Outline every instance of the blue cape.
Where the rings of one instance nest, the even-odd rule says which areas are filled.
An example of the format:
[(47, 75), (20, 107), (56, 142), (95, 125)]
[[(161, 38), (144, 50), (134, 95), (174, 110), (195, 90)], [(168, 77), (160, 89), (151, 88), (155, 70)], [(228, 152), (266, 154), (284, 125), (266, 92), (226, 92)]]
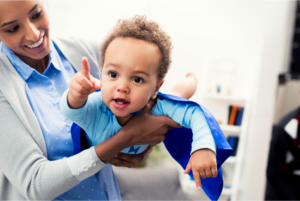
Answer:
[[(191, 104), (199, 106), (202, 109), (212, 133), (217, 147), (216, 153), (217, 161), (218, 174), (216, 178), (211, 178), (201, 179), (202, 188), (208, 197), (212, 200), (218, 200), (223, 188), (223, 180), (221, 166), (228, 157), (230, 157), (233, 151), (215, 119), (208, 109), (202, 106), (195, 102), (184, 99), (176, 96), (165, 94), (160, 92), (156, 95), (160, 97), (160, 98), (172, 100), (178, 102), (182, 102)], [(173, 158), (185, 169), (188, 163), (190, 158), (191, 146), (193, 138), (192, 129), (182, 128), (175, 128), (167, 132), (166, 137), (164, 143), (167, 149)], [(84, 130), (74, 123), (71, 129), (71, 133), (74, 144), (74, 155), (89, 147), (85, 139), (86, 134), (85, 134)], [(193, 179), (192, 170), (189, 174)]]

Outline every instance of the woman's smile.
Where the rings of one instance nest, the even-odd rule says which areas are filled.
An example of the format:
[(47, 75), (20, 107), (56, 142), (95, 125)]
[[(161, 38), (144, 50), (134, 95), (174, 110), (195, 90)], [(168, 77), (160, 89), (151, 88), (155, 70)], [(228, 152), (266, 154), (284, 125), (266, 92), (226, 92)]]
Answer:
[(19, 1), (15, 3), (11, 3), (8, 1), (2, 1), (0, 9), (0, 40), (9, 48), (24, 62), (41, 73), (43, 73), (47, 66), (48, 62), (48, 55), (50, 52), (49, 20), (49, 19), (42, 1), (35, 0), (37, 1)]
[(40, 46), (44, 40), (44, 39), (42, 36), (41, 39), (40, 39), (36, 42), (35, 43), (30, 45), (27, 45), (25, 46), (31, 49), (36, 48)]
[(29, 50), (34, 52), (38, 52), (42, 51), (45, 47), (45, 44), (46, 42), (43, 36), (40, 40), (35, 43), (31, 45), (26, 45), (25, 47), (29, 49)]

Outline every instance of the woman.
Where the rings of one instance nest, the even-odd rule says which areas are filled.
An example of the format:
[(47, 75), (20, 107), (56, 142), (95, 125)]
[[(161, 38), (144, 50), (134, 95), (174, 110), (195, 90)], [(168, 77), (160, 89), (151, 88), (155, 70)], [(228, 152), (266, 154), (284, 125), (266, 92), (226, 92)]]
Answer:
[(61, 200), (92, 199), (96, 200), (120, 199), (118, 188), (110, 164), (118, 166), (136, 167), (148, 153), (150, 149), (138, 156), (130, 156), (118, 153), (123, 149), (136, 144), (156, 144), (164, 140), (167, 129), (179, 126), (165, 116), (157, 117), (150, 115), (150, 110), (154, 103), (149, 103), (142, 113), (143, 118), (133, 118), (117, 135), (98, 145), (73, 156), (73, 144), (70, 133), (71, 122), (62, 116), (58, 107), (61, 95), (67, 89), (70, 80), (76, 71), (80, 71), (82, 55), (89, 59), (91, 74), (95, 77), (99, 77), (100, 73), (98, 66), (99, 45), (76, 40), (50, 40), (49, 31), (49, 19), (42, 1), (35, 0), (33, 1), (0, 1), (0, 109), (1, 113), (0, 118), (0, 200), (21, 200), (25, 199), (36, 200), (56, 199)]

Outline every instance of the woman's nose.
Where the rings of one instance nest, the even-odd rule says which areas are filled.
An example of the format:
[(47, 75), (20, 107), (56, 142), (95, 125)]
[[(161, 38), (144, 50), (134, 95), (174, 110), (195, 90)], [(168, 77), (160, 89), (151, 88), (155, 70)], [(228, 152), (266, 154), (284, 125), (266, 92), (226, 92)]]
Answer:
[(27, 27), (26, 25), (25, 35), (25, 39), (29, 41), (37, 42), (38, 41), (40, 36), (40, 32), (36, 26), (34, 26), (36, 25), (32, 23), (28, 23)]
[(124, 83), (120, 84), (117, 88), (117, 91), (123, 93), (129, 93), (130, 90), (129, 89), (128, 85), (127, 85)]

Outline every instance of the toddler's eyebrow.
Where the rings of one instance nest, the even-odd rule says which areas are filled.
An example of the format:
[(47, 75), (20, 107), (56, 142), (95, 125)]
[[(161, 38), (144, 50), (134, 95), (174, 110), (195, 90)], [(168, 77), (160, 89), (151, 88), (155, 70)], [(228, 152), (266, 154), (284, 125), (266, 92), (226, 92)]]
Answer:
[(149, 77), (150, 75), (147, 73), (143, 71), (134, 71), (134, 73), (140, 74), (144, 74)]
[[(147, 72), (141, 71), (134, 71), (135, 74), (144, 74), (149, 77), (150, 76)], [(119, 65), (118, 64), (110, 63), (105, 66), (112, 66), (116, 68), (119, 68)]]

